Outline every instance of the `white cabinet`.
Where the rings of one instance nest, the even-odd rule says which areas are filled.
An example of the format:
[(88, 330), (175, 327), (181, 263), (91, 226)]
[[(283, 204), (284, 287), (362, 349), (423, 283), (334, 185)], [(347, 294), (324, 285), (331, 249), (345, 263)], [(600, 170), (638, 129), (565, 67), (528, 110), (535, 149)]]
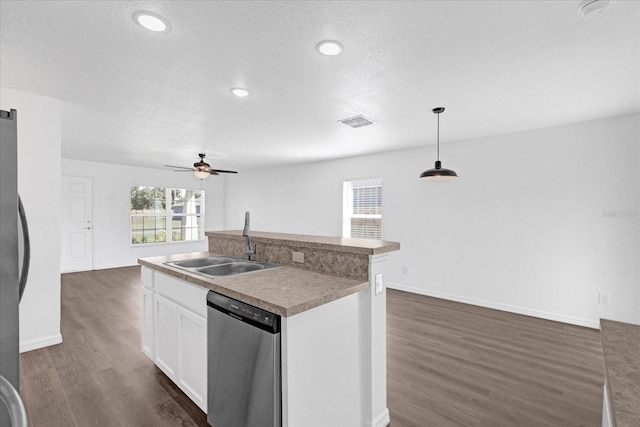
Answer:
[(154, 296), (154, 319), (155, 361), (156, 365), (171, 379), (176, 383), (177, 361), (177, 347), (178, 343), (177, 324), (177, 307), (175, 303), (156, 293)]
[(147, 268), (142, 266), (142, 351), (189, 397), (206, 413), (207, 400), (207, 338), (206, 297), (208, 290)]
[(178, 367), (177, 371), (178, 375), (177, 382), (181, 389), (202, 409), (206, 412), (207, 366), (207, 319), (177, 305)]

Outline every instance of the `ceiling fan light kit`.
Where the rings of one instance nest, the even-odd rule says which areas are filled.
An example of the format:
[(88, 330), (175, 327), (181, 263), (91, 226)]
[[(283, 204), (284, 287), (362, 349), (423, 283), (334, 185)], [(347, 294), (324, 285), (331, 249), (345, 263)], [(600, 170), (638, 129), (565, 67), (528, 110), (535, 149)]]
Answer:
[(193, 171), (194, 176), (199, 179), (202, 180), (207, 179), (211, 174), (209, 171), (197, 169)]
[(459, 177), (454, 170), (443, 168), (441, 162), (439, 158), (439, 115), (446, 109), (443, 107), (438, 107), (433, 109), (432, 108), (432, 112), (437, 115), (438, 119), (437, 130), (437, 159), (435, 163), (435, 168), (427, 170), (421, 173), (420, 178), (430, 180), (434, 180), (453, 179)]
[(201, 153), (199, 154), (200, 160), (194, 163), (192, 169), (191, 167), (187, 167), (168, 165), (163, 166), (178, 169), (174, 172), (183, 172), (192, 171), (195, 177), (201, 180), (207, 179), (211, 175), (219, 175), (219, 173), (232, 173), (236, 174), (238, 172), (236, 171), (217, 169), (213, 169), (209, 164), (204, 161), (206, 154)]

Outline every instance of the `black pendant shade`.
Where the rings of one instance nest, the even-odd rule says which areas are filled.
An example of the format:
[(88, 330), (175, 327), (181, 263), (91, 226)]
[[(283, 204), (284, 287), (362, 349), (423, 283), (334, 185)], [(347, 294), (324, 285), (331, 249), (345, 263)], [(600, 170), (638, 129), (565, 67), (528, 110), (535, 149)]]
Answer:
[(428, 179), (432, 180), (441, 179), (451, 179), (459, 177), (454, 170), (443, 168), (442, 169), (441, 162), (439, 159), (439, 115), (446, 109), (443, 107), (437, 107), (432, 110), (438, 117), (437, 140), (437, 159), (435, 163), (435, 168), (427, 170), (421, 173), (420, 178)]
[(435, 163), (435, 168), (427, 170), (421, 173), (420, 178), (432, 178), (436, 179), (441, 178), (456, 178), (457, 176), (456, 172), (450, 169), (442, 168), (441, 165), (441, 161), (437, 160)]

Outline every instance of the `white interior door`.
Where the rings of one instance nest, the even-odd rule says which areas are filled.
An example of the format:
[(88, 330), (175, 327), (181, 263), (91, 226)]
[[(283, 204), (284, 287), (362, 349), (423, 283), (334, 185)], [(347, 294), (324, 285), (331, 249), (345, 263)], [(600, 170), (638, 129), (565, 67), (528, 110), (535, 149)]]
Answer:
[(62, 176), (62, 239), (61, 272), (83, 271), (93, 269), (93, 226), (92, 203), (92, 177), (82, 177)]

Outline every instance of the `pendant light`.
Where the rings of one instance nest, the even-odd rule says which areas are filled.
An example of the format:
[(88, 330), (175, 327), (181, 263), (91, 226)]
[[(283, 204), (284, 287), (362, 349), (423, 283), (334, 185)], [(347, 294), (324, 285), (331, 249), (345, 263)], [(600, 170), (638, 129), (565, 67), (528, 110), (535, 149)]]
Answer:
[(455, 171), (441, 167), (441, 162), (439, 159), (439, 115), (446, 109), (443, 107), (437, 107), (431, 111), (436, 114), (438, 118), (437, 125), (437, 159), (435, 163), (435, 168), (427, 170), (421, 173), (420, 178), (432, 180), (452, 179), (458, 177)]

